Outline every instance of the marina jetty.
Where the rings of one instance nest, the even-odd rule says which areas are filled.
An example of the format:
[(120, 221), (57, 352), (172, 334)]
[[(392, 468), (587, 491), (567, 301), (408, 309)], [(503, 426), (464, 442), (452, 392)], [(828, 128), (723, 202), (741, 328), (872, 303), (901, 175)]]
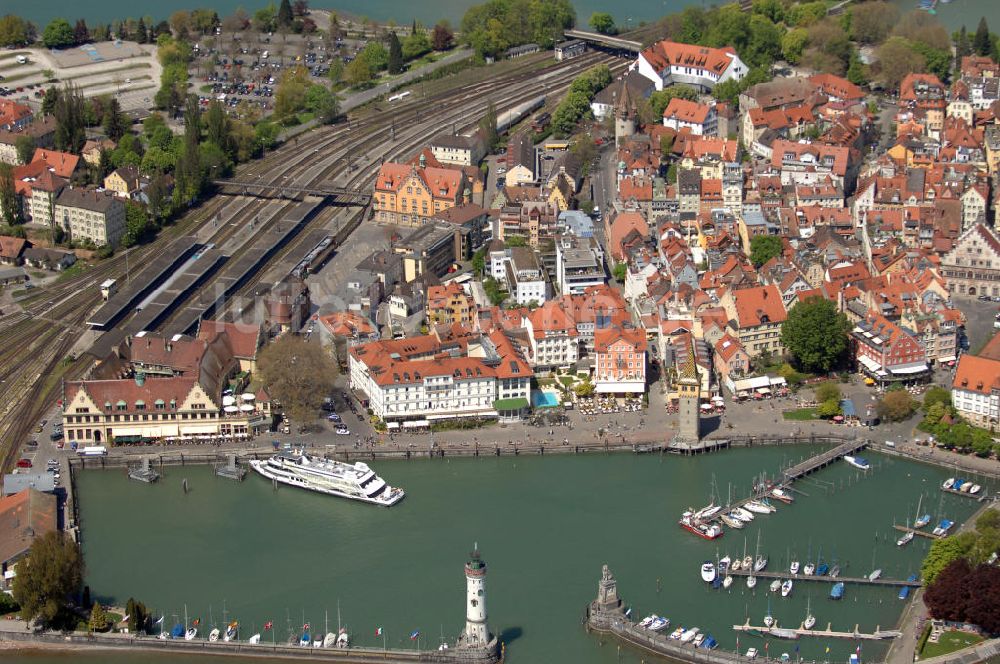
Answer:
[(282, 643), (262, 641), (260, 632), (246, 640), (214, 641), (200, 635), (189, 638), (167, 638), (167, 632), (152, 636), (119, 633), (51, 632), (37, 632), (20, 629), (21, 622), (0, 626), (0, 641), (23, 642), (27, 648), (42, 648), (112, 650), (136, 650), (178, 653), (186, 655), (218, 655), (247, 657), (300, 659), (361, 664), (371, 662), (387, 664), (407, 664), (418, 662), (445, 664), (495, 664), (503, 661), (504, 648), (487, 624), (486, 599), (486, 580), (487, 566), (476, 546), (464, 566), (467, 590), (465, 627), (457, 639), (430, 650), (421, 650), (418, 631), (415, 649), (400, 649), (342, 646), (337, 634), (330, 633), (313, 641)]
[[(696, 664), (746, 664), (747, 658), (739, 653), (717, 649), (698, 648), (691, 644), (672, 639), (668, 635), (641, 627), (626, 616), (624, 602), (618, 595), (616, 579), (607, 566), (603, 565), (597, 596), (587, 607), (584, 623), (588, 632), (613, 635), (626, 644), (668, 659)], [(857, 632), (849, 633), (851, 637), (886, 639), (898, 636), (898, 632), (878, 631), (874, 634), (862, 635)], [(841, 636), (837, 632), (818, 630), (784, 630), (798, 635)], [(760, 634), (762, 628), (754, 628), (747, 625), (734, 625), (733, 629), (739, 631), (757, 630)]]
[(763, 579), (795, 580), (793, 581), (832, 583), (842, 582), (846, 584), (916, 588), (922, 585), (919, 581), (902, 580), (886, 578), (880, 576), (874, 579), (867, 577), (846, 577), (842, 576), (832, 577), (824, 575), (818, 575), (792, 574), (784, 572), (740, 570), (727, 570), (727, 574), (741, 577), (752, 576)]

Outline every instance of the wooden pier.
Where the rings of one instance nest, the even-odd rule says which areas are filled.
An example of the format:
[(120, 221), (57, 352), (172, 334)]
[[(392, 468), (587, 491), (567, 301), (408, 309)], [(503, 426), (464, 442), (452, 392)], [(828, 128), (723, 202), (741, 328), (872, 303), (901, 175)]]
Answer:
[(832, 463), (848, 455), (854, 454), (867, 446), (867, 440), (856, 440), (843, 443), (831, 449), (821, 453), (783, 471), (782, 476), (784, 484), (788, 484)]
[(827, 629), (806, 629), (801, 625), (797, 628), (783, 628), (776, 626), (772, 628), (750, 625), (749, 621), (742, 625), (732, 625), (735, 631), (754, 633), (764, 636), (775, 636), (779, 638), (789, 638), (781, 636), (781, 633), (793, 633), (797, 636), (806, 636), (828, 638), (838, 638), (856, 640), (886, 640), (901, 637), (901, 632), (894, 630), (881, 630), (879, 626), (874, 633), (864, 633), (859, 630), (859, 626), (855, 624), (854, 631), (849, 632), (832, 630), (832, 623), (828, 623)]
[(767, 571), (753, 572), (741, 569), (735, 571), (729, 570), (728, 575), (740, 577), (754, 576), (760, 579), (773, 579), (814, 582), (833, 583), (841, 582), (845, 584), (900, 587), (919, 587), (923, 584), (918, 581), (899, 580), (882, 577), (872, 580), (866, 577), (848, 577), (840, 576), (836, 577), (798, 574), (794, 574), (783, 572), (771, 572)]
[(892, 526), (897, 530), (905, 533), (909, 532), (915, 535), (924, 537), (933, 540), (940, 539), (944, 536), (934, 534), (926, 531), (896, 524)]
[(988, 494), (985, 490), (981, 489), (979, 493), (974, 494), (950, 488), (944, 488), (942, 485), (941, 491), (952, 494), (961, 496), (975, 500), (979, 502), (982, 502), (988, 499)]

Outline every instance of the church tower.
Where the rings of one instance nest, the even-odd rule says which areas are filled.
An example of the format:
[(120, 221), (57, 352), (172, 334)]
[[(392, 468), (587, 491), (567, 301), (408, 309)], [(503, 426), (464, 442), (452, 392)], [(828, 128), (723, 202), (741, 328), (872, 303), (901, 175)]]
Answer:
[(636, 104), (631, 95), (624, 76), (621, 80), (615, 97), (616, 101), (614, 110), (615, 124), (615, 134), (616, 146), (620, 146), (624, 140), (634, 135), (636, 131), (636, 117), (638, 113)]
[(679, 408), (679, 429), (676, 437), (678, 441), (688, 443), (697, 443), (700, 439), (700, 380), (696, 366), (694, 342), (692, 338), (689, 344), (687, 358), (679, 371), (678, 380)]
[(487, 624), (485, 581), (487, 565), (481, 558), (477, 544), (471, 553), (469, 561), (465, 565), (465, 573), (467, 584), (467, 603), (466, 607), (467, 615), (466, 624), (463, 636), (464, 645), (484, 647), (491, 643), (493, 638), (489, 631)]

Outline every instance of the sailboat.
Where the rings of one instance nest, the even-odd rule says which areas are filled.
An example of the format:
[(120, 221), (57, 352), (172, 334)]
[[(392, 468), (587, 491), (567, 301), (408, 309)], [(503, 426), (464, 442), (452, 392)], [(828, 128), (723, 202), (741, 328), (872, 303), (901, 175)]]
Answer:
[(188, 623), (188, 619), (187, 610), (185, 604), (184, 613), (184, 622), (185, 628), (184, 639), (188, 641), (192, 640), (196, 637), (198, 632), (197, 628), (193, 626), (187, 627)]
[(785, 579), (781, 585), (781, 597), (787, 597), (791, 593), (793, 586), (793, 581), (790, 579)]
[(807, 615), (803, 623), (804, 629), (812, 629), (816, 622), (816, 618), (811, 612), (811, 596), (807, 600)]
[(248, 645), (256, 645), (260, 643), (261, 637), (261, 633), (256, 633), (248, 639)]
[(214, 616), (210, 605), (210, 618), (211, 630), (209, 634), (208, 640), (211, 642), (216, 642), (220, 639), (221, 634), (220, 630), (215, 626), (214, 621)]
[(897, 540), (897, 546), (904, 546), (914, 539), (914, 534), (912, 531), (908, 531)]
[(758, 531), (758, 539), (756, 555), (754, 564), (753, 569), (754, 572), (758, 572), (763, 570), (767, 566), (768, 560), (767, 556), (763, 556), (760, 552), (760, 536), (762, 532)]
[(228, 612), (226, 608), (225, 600), (224, 599), (223, 622), (227, 624), (223, 635), (223, 639), (226, 643), (236, 638), (238, 631), (238, 622), (236, 621), (228, 622)]
[(918, 506), (914, 522), (913, 527), (917, 529), (923, 528), (929, 524), (931, 520), (931, 514), (925, 514), (921, 515), (922, 493), (918, 502)]
[(804, 575), (809, 576), (813, 575), (815, 570), (815, 565), (811, 559), (811, 539), (809, 542), (809, 547), (806, 562), (802, 570)]
[(879, 568), (875, 568), (875, 549), (873, 547), (873, 559), (872, 564), (873, 570), (868, 576), (869, 581), (874, 581), (881, 577), (883, 569)]
[(770, 597), (768, 600), (768, 610), (763, 622), (765, 627), (770, 628), (775, 626), (775, 620), (771, 612)]

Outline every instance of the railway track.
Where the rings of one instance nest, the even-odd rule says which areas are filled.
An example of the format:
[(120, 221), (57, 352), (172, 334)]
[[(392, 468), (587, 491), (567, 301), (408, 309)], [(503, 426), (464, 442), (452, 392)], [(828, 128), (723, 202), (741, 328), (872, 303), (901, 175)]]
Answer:
[[(297, 185), (314, 186), (346, 175), (346, 187), (365, 187), (371, 184), (378, 159), (392, 159), (413, 151), (428, 135), (450, 123), (480, 118), (492, 95), (501, 89), (505, 98), (521, 101), (526, 94), (560, 94), (583, 68), (600, 63), (616, 64), (613, 58), (593, 53), (566, 63), (533, 69), (538, 60), (526, 59), (524, 65), (494, 79), (463, 85), (454, 89), (411, 100), (384, 112), (336, 126), (315, 129), (278, 148), (265, 158), (238, 168), (238, 178), (256, 177), (277, 185), (286, 179)], [(13, 466), (20, 447), (56, 399), (61, 379), (82, 377), (90, 367), (90, 361), (69, 356), (85, 329), (85, 320), (100, 300), (96, 286), (106, 278), (121, 277), (129, 264), (139, 267), (166, 244), (185, 234), (195, 233), (221, 217), (232, 205), (232, 199), (216, 195), (162, 231), (155, 242), (126, 251), (85, 270), (83, 274), (41, 289), (24, 300), (24, 315), (13, 315), (0, 331), (0, 463), (4, 473)], [(239, 205), (209, 241), (219, 244), (227, 241), (265, 207), (267, 203), (256, 199)], [(300, 250), (301, 241), (294, 241), (279, 256)], [(268, 265), (263, 265), (245, 290), (255, 284)], [(277, 219), (294, 204), (288, 203), (273, 217)], [(366, 164), (355, 171), (347, 166), (357, 161)], [(389, 146), (376, 157), (372, 147)]]

